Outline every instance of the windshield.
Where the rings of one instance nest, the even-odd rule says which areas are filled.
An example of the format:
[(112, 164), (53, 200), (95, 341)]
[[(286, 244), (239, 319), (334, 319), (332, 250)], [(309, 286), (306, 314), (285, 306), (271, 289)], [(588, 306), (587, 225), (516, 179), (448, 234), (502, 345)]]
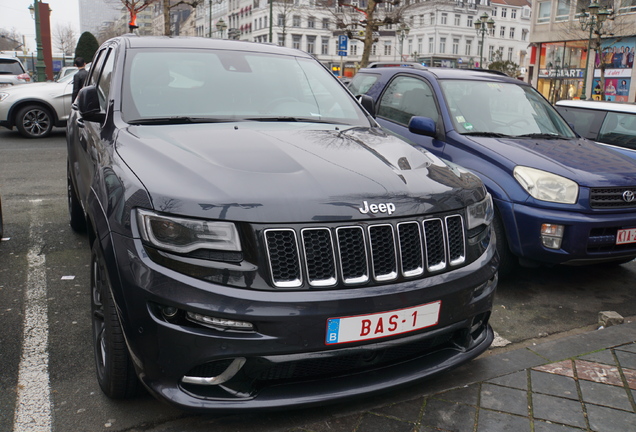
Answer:
[(443, 80), (441, 84), (455, 128), (460, 134), (519, 136), (527, 136), (540, 135), (571, 138), (576, 136), (546, 100), (532, 87), (504, 82), (453, 80)]
[(184, 122), (215, 121), (303, 121), (336, 123), (359, 126), (369, 126), (369, 122), (355, 100), (325, 68), (313, 59), (251, 52), (219, 50), (153, 50), (135, 52), (127, 61), (124, 95), (122, 102), (122, 114), (128, 123), (178, 122), (182, 118)]

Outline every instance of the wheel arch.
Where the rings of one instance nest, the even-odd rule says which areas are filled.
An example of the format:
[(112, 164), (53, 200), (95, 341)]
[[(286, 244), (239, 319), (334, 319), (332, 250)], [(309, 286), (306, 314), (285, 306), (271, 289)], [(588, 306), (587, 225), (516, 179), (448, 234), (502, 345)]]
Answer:
[(11, 124), (12, 128), (16, 126), (16, 117), (18, 112), (24, 107), (30, 105), (36, 105), (47, 109), (51, 114), (53, 118), (53, 124), (58, 127), (65, 123), (60, 121), (57, 111), (53, 107), (52, 105), (40, 99), (29, 98), (31, 99), (24, 99), (17, 102), (10, 107), (8, 114), (7, 119)]

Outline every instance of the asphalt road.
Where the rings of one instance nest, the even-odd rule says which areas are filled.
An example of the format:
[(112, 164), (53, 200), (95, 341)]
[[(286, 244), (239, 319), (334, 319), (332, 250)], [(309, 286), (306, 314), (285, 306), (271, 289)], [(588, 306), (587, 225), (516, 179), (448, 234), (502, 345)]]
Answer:
[[(108, 400), (101, 392), (95, 379), (91, 342), (88, 288), (90, 254), (85, 236), (73, 233), (68, 224), (66, 201), (66, 144), (63, 130), (59, 129), (49, 138), (41, 140), (25, 140), (14, 131), (0, 129), (0, 192), (5, 223), (5, 238), (0, 244), (0, 431), (157, 431), (193, 431), (204, 430), (231, 431), (276, 430), (275, 426), (293, 416), (304, 421), (321, 421), (369, 404), (386, 404), (388, 400), (410, 397), (418, 391), (414, 388), (340, 406), (278, 414), (235, 416), (195, 416), (177, 411), (147, 396), (125, 402)], [(636, 261), (621, 266), (533, 269), (521, 270), (499, 286), (491, 323), (500, 336), (516, 345), (533, 343), (534, 339), (567, 332), (590, 331), (596, 323), (598, 311), (613, 310), (627, 317), (636, 311)], [(41, 425), (35, 429), (31, 421), (36, 421)], [(23, 351), (30, 354), (21, 362)]]

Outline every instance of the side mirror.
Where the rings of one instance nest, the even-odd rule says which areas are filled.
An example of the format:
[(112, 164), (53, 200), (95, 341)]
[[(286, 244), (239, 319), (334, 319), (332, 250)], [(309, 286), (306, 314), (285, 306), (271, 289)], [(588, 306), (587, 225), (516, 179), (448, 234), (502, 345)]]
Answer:
[(435, 121), (428, 117), (414, 116), (409, 120), (408, 128), (411, 133), (433, 137), (437, 134)]
[(99, 102), (98, 92), (96, 86), (92, 85), (81, 88), (75, 102), (79, 112), (83, 119), (89, 121), (102, 123), (105, 118), (105, 113), (101, 112), (101, 108)]
[(359, 98), (361, 104), (367, 111), (371, 116), (375, 118), (376, 114), (375, 111), (374, 102), (372, 97), (367, 95), (361, 95)]

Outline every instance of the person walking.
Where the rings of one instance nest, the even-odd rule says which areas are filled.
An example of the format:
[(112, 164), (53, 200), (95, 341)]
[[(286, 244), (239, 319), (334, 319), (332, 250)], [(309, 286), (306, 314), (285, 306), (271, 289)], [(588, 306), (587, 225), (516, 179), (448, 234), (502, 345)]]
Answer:
[(73, 81), (73, 86), (72, 99), (74, 102), (79, 92), (84, 85), (85, 80), (88, 74), (85, 68), (85, 60), (81, 57), (77, 57), (74, 62), (75, 66), (78, 67), (78, 70), (74, 76)]

